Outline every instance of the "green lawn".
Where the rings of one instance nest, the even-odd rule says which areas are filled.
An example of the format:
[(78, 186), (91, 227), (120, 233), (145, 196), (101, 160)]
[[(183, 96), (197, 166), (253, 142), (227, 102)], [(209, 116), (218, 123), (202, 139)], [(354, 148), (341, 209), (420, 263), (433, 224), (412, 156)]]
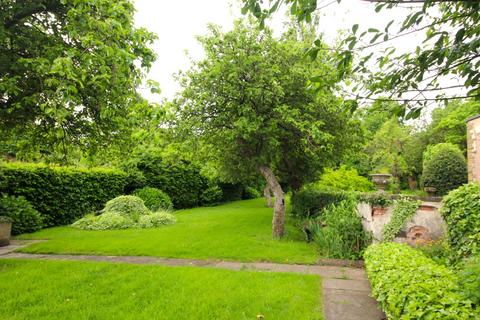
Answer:
[(46, 229), (36, 233), (24, 235), (18, 238), (25, 239), (50, 239), (48, 241), (32, 245), (21, 251), (32, 253), (55, 253), (113, 255), (141, 255), (167, 257), (207, 259), (218, 259), (242, 261), (265, 261), (287, 263), (315, 263), (319, 257), (316, 248), (312, 245), (305, 243), (294, 227), (287, 227), (287, 236), (281, 240), (272, 240), (271, 231), (272, 209), (266, 208), (262, 198), (254, 200), (238, 201), (215, 207), (208, 207), (185, 210), (176, 212), (178, 221), (175, 225), (152, 229), (141, 229), (98, 231), (82, 231), (67, 227), (61, 227)]
[(322, 319), (320, 278), (316, 276), (261, 272), (237, 271), (188, 267), (175, 267), (147, 266), (88, 262), (0, 260), (0, 318), (4, 320), (23, 319), (102, 319), (255, 319), (260, 313), (267, 319)]

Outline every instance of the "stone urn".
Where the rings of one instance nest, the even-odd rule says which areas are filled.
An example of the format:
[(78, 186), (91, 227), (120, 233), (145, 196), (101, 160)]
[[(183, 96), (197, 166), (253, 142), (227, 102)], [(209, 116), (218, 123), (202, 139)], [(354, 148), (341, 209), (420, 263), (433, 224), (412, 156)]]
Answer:
[(372, 177), (372, 181), (380, 192), (384, 192), (386, 187), (388, 184), (391, 177), (391, 175), (389, 174), (371, 174), (370, 176)]
[(430, 187), (426, 186), (428, 187), (424, 187), (424, 191), (427, 192), (428, 196), (431, 197), (435, 196), (435, 194), (437, 190), (435, 187)]
[(1, 216), (0, 217), (0, 247), (9, 245), (11, 232), (12, 221), (9, 217)]

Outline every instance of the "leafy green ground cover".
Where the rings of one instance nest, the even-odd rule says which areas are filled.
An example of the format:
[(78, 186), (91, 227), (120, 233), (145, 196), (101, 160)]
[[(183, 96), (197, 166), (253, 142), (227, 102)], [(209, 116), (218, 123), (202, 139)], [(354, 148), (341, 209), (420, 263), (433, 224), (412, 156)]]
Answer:
[(179, 211), (176, 213), (177, 221), (175, 225), (151, 229), (137, 229), (94, 231), (77, 230), (70, 227), (59, 227), (47, 229), (31, 234), (21, 235), (20, 239), (50, 239), (48, 241), (32, 245), (22, 250), (23, 252), (36, 253), (115, 255), (139, 255), (169, 257), (205, 259), (219, 259), (241, 261), (267, 261), (285, 263), (314, 263), (318, 258), (318, 253), (314, 245), (305, 243), (296, 228), (291, 225), (287, 226), (287, 236), (281, 240), (273, 240), (271, 232), (272, 209), (266, 208), (262, 198), (253, 200), (239, 201), (215, 207), (204, 207)]
[(0, 317), (5, 320), (22, 319), (198, 319), (256, 319), (258, 314), (264, 315), (265, 319), (322, 319), (319, 276), (278, 273), (239, 271), (185, 267), (146, 266), (89, 262), (0, 260)]

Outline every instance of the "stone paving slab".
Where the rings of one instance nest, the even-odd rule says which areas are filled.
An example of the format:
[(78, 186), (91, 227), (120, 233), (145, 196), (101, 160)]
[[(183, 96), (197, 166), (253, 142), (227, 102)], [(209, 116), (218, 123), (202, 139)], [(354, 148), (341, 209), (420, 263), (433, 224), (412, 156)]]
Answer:
[(10, 240), (10, 244), (9, 245), (0, 247), (0, 255), (4, 255), (9, 253), (14, 252), (14, 251), (27, 246), (31, 244), (46, 241), (44, 240)]
[[(325, 288), (323, 290), (324, 314), (326, 320), (384, 320), (387, 318), (384, 314), (378, 307), (376, 300), (370, 297), (365, 291), (360, 291), (339, 289)], [(326, 278), (322, 281), (325, 282)]]

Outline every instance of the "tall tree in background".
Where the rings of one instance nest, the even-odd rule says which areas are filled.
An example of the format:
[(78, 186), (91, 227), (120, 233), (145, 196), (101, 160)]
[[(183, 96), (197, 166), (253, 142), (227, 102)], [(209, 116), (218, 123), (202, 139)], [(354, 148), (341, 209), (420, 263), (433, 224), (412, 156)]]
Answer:
[(113, 1), (107, 0), (3, 0), (0, 4), (0, 128), (15, 133), (16, 137), (28, 137), (29, 143), (42, 145), (46, 153), (61, 149), (66, 157), (69, 146), (74, 145), (91, 153), (123, 132), (122, 127), (132, 105), (143, 102), (136, 90), (142, 79), (144, 73), (156, 58), (150, 46), (155, 38), (153, 34), (141, 28), (135, 28), (133, 24), (134, 7), (132, 1), (126, 0)]
[[(245, 23), (237, 22), (232, 32), (223, 33), (216, 27), (210, 26), (209, 34), (199, 39), (206, 52), (206, 58), (195, 63), (189, 71), (180, 76), (183, 89), (178, 108), (179, 124), (191, 134), (200, 138), (205, 146), (204, 151), (212, 158), (218, 159), (222, 171), (231, 176), (249, 176), (253, 172), (261, 173), (275, 197), (272, 231), (274, 237), (281, 237), (284, 233), (285, 211), (285, 196), (281, 181), (296, 189), (304, 182), (315, 178), (318, 171), (341, 156), (348, 137), (348, 115), (339, 111), (340, 101), (331, 93), (338, 77), (326, 55), (313, 62), (303, 60), (305, 42), (297, 41), (294, 33), (282, 40), (275, 40), (268, 29), (262, 31)], [(316, 95), (309, 88), (309, 78), (313, 71), (324, 74), (322, 87)]]

